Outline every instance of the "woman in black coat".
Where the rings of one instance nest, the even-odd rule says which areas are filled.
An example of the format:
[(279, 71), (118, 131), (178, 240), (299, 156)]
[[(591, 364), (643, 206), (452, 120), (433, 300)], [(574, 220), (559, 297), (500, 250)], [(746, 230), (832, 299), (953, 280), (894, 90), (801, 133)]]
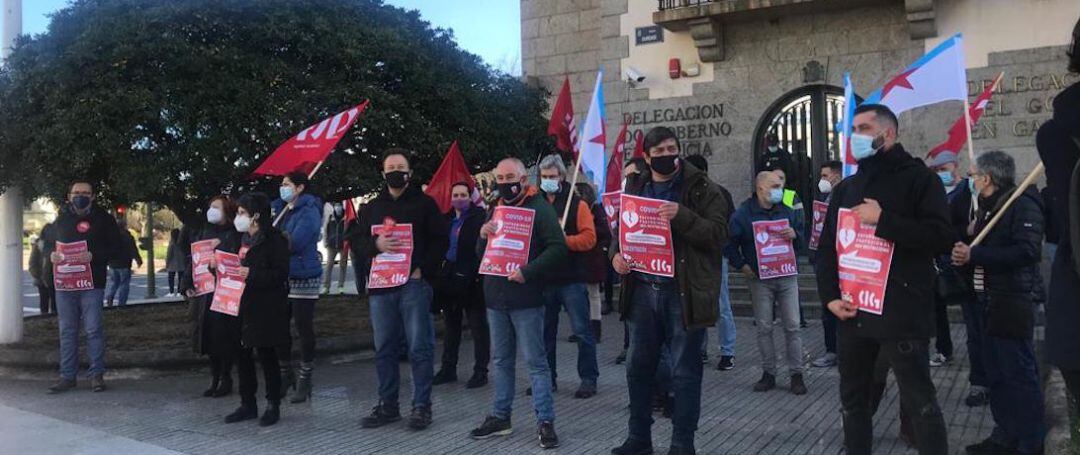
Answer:
[(262, 368), (267, 392), (268, 408), (259, 421), (260, 427), (276, 424), (280, 417), (281, 377), (276, 349), (291, 342), (289, 330), (288, 298), (289, 248), (288, 241), (283, 234), (272, 226), (269, 200), (263, 193), (252, 193), (240, 197), (235, 222), (236, 230), (243, 233), (240, 250), (241, 264), (240, 275), (246, 279), (240, 305), (241, 345), (237, 357), (241, 406), (225, 418), (226, 424), (256, 418), (258, 414), (256, 400), (257, 384), (254, 361), (257, 356)]
[[(1052, 219), (1048, 224), (1054, 229), (1059, 242), (1052, 267), (1048, 300), (1046, 307), (1046, 348), (1048, 361), (1060, 369), (1072, 397), (1080, 396), (1080, 338), (1074, 333), (1080, 324), (1080, 287), (1080, 256), (1074, 254), (1072, 245), (1080, 241), (1080, 227), (1071, 222), (1072, 218), (1080, 216), (1080, 170), (1077, 166), (1080, 155), (1080, 83), (1076, 83), (1055, 96), (1053, 118), (1040, 127), (1037, 137), (1037, 148), (1042, 161), (1046, 165), (1047, 202)], [(1069, 55), (1069, 72), (1080, 73), (1080, 20), (1073, 30), (1073, 41)]]
[(175, 253), (183, 265), (180, 274), (180, 291), (188, 298), (192, 308), (193, 324), (193, 346), (196, 353), (209, 356), (212, 379), (209, 388), (203, 393), (204, 397), (223, 397), (231, 393), (233, 385), (231, 372), (235, 354), (240, 345), (240, 331), (239, 318), (219, 312), (210, 311), (214, 293), (197, 296), (191, 269), (192, 260), (191, 243), (208, 240), (216, 241), (215, 249), (231, 253), (239, 252), (241, 235), (232, 224), (237, 210), (235, 204), (225, 196), (218, 196), (211, 199), (206, 214), (207, 222), (202, 229), (185, 239), (178, 233), (173, 241), (186, 243), (186, 247), (179, 247)]
[(474, 339), (474, 373), (467, 383), (466, 388), (476, 388), (486, 385), (490, 355), (490, 338), (478, 272), (480, 259), (476, 251), (476, 242), (485, 219), (485, 212), (471, 202), (468, 184), (458, 183), (453, 186), (451, 203), (453, 208), (447, 215), (450, 227), (450, 247), (440, 270), (440, 275), (435, 282), (435, 311), (441, 310), (445, 316), (446, 334), (440, 371), (434, 376), (433, 384), (437, 385), (457, 381), (458, 355), (463, 327), (463, 315), (467, 315), (469, 327)]

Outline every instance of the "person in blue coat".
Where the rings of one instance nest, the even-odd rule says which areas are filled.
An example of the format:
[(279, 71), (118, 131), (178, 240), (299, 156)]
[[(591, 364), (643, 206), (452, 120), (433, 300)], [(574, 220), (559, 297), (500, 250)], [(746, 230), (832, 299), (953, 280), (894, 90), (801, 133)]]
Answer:
[(291, 386), (296, 388), (290, 403), (301, 403), (307, 400), (311, 395), (315, 345), (316, 343), (313, 323), (315, 306), (319, 297), (322, 273), (322, 265), (317, 246), (321, 232), (323, 203), (320, 198), (310, 193), (310, 180), (307, 174), (300, 172), (291, 172), (284, 177), (279, 189), (280, 198), (273, 203), (275, 226), (283, 232), (289, 240), (290, 259), (289, 264), (289, 291), (288, 300), (292, 319), (300, 338), (301, 350), (301, 363), (298, 374), (293, 373), (291, 365), (291, 343), (278, 354), (283, 375), (282, 396)]

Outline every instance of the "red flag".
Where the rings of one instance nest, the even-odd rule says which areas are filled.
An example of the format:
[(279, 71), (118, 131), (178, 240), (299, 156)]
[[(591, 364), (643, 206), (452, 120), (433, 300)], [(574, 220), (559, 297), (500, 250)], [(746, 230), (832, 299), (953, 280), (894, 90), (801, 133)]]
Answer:
[[(355, 207), (351, 198), (343, 200), (344, 210), (344, 218), (343, 222), (346, 228), (357, 218), (357, 215)], [(348, 240), (344, 240), (343, 247), (344, 254), (348, 254), (350, 250), (350, 243)]]
[(425, 192), (435, 200), (441, 212), (446, 214), (451, 208), (451, 196), (452, 188), (455, 183), (464, 182), (469, 185), (470, 193), (474, 189), (475, 183), (459, 149), (457, 141), (454, 141), (451, 145), (445, 157), (429, 183)]
[(309, 174), (330, 155), (336, 145), (355, 122), (368, 105), (369, 101), (337, 114), (305, 129), (281, 145), (253, 172), (253, 176), (280, 176), (295, 171), (300, 171)]
[(547, 131), (548, 135), (555, 136), (557, 148), (565, 153), (569, 153), (573, 155), (576, 161), (578, 145), (578, 136), (572, 103), (570, 85), (568, 77), (565, 78), (558, 98), (552, 112)]
[(628, 125), (625, 121), (617, 137), (614, 149), (609, 160), (607, 168), (605, 193), (620, 191), (621, 189), (623, 161), (626, 149), (626, 138), (628, 134)]
[(638, 158), (645, 159), (645, 154), (643, 140), (644, 133), (639, 129), (635, 134), (635, 146), (633, 154), (631, 158), (634, 159)]
[[(958, 118), (949, 130), (947, 139), (929, 152), (928, 157), (932, 158), (936, 156), (941, 152), (948, 151), (959, 154), (962, 149), (968, 140), (967, 133), (967, 129), (964, 124), (965, 116)], [(969, 115), (972, 129), (976, 126), (991, 98), (997, 83), (985, 88), (970, 106)]]

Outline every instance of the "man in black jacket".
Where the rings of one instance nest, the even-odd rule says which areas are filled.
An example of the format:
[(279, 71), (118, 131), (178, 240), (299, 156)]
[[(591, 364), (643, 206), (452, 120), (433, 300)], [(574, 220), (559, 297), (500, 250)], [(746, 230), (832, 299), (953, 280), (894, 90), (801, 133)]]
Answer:
[(140, 267), (144, 264), (142, 258), (132, 234), (127, 230), (127, 223), (125, 219), (119, 219), (116, 221), (120, 234), (120, 244), (116, 255), (109, 260), (108, 266), (110, 274), (105, 297), (108, 306), (113, 306), (114, 302), (120, 306), (126, 306), (130, 289), (130, 284), (132, 276), (132, 260)]
[(432, 423), (431, 392), (433, 373), (434, 328), (431, 310), (433, 291), (427, 280), (434, 278), (445, 255), (448, 244), (448, 227), (434, 200), (410, 182), (412, 174), (407, 150), (391, 149), (384, 154), (382, 165), (386, 186), (374, 200), (366, 206), (346, 237), (358, 243), (363, 256), (358, 259), (370, 263), (378, 254), (395, 253), (405, 247), (400, 239), (372, 232), (390, 225), (411, 224), (412, 248), (410, 262), (410, 275), (405, 283), (397, 286), (378, 289), (368, 288), (371, 320), (375, 339), (377, 372), (379, 384), (379, 403), (361, 423), (364, 428), (376, 428), (401, 419), (398, 405), (399, 375), (398, 356), (403, 337), (407, 342), (414, 386), (413, 407), (408, 426), (415, 430), (424, 430)]
[[(80, 321), (87, 336), (87, 345), (90, 363), (91, 388), (96, 392), (104, 391), (105, 347), (102, 313), (104, 289), (106, 284), (106, 265), (116, 255), (121, 245), (121, 233), (114, 218), (93, 204), (94, 196), (93, 186), (87, 182), (77, 182), (70, 186), (68, 197), (69, 205), (64, 208), (54, 224), (55, 228), (44, 241), (54, 248), (49, 257), (53, 263), (72, 261), (79, 263), (89, 263), (92, 274), (92, 288), (84, 290), (65, 290), (57, 287), (56, 299), (60, 336), (60, 380), (50, 388), (50, 393), (61, 393), (75, 388), (78, 365), (78, 337)], [(85, 241), (88, 251), (76, 258), (68, 257), (55, 249), (55, 243), (74, 243)]]
[[(859, 161), (858, 173), (841, 182), (833, 192), (819, 245), (818, 284), (822, 301), (839, 319), (839, 369), (846, 451), (855, 455), (872, 453), (872, 413), (869, 408), (874, 366), (878, 355), (884, 356), (891, 365), (901, 389), (901, 401), (911, 412), (920, 455), (947, 453), (947, 437), (943, 418), (929, 373), (929, 338), (935, 334), (933, 290), (934, 276), (933, 258), (951, 248), (953, 239), (942, 182), (920, 160), (909, 155), (897, 141), (898, 125), (895, 115), (883, 105), (862, 105), (856, 111), (851, 145), (853, 154)], [(840, 208), (851, 209), (865, 225), (876, 225), (875, 236), (892, 243), (894, 248), (884, 296), (881, 315), (859, 311), (851, 297), (841, 295), (836, 246), (837, 217)]]
[(979, 209), (972, 234), (983, 231), (992, 217), (1004, 210), (1003, 216), (979, 245), (973, 247), (960, 241), (955, 244), (951, 256), (953, 265), (964, 266), (967, 277), (974, 283), (975, 292), (986, 317), (984, 324), (986, 332), (981, 344), (987, 382), (990, 388), (990, 406), (996, 426), (990, 438), (966, 448), (970, 455), (1020, 454), (1043, 454), (1043, 439), (1045, 435), (1043, 400), (1034, 351), (1034, 295), (1041, 295), (1042, 280), (1038, 271), (1043, 233), (1042, 201), (1034, 186), (1029, 186), (1009, 208), (1002, 207), (1015, 191), (1015, 164), (1012, 157), (1000, 151), (990, 151), (979, 156), (971, 180), (978, 196)]

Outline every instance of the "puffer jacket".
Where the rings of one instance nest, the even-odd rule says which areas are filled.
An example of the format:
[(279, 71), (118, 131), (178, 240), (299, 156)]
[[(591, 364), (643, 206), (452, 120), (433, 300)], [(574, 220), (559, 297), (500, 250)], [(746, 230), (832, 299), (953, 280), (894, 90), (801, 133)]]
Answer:
[[(317, 246), (321, 232), (323, 203), (318, 197), (303, 192), (297, 197), (295, 202), (275, 226), (288, 238), (290, 255), (289, 268), (289, 279), (310, 279), (322, 276), (322, 267), (320, 255)], [(272, 206), (275, 219), (286, 208), (286, 204), (283, 200), (279, 199), (273, 202)]]

